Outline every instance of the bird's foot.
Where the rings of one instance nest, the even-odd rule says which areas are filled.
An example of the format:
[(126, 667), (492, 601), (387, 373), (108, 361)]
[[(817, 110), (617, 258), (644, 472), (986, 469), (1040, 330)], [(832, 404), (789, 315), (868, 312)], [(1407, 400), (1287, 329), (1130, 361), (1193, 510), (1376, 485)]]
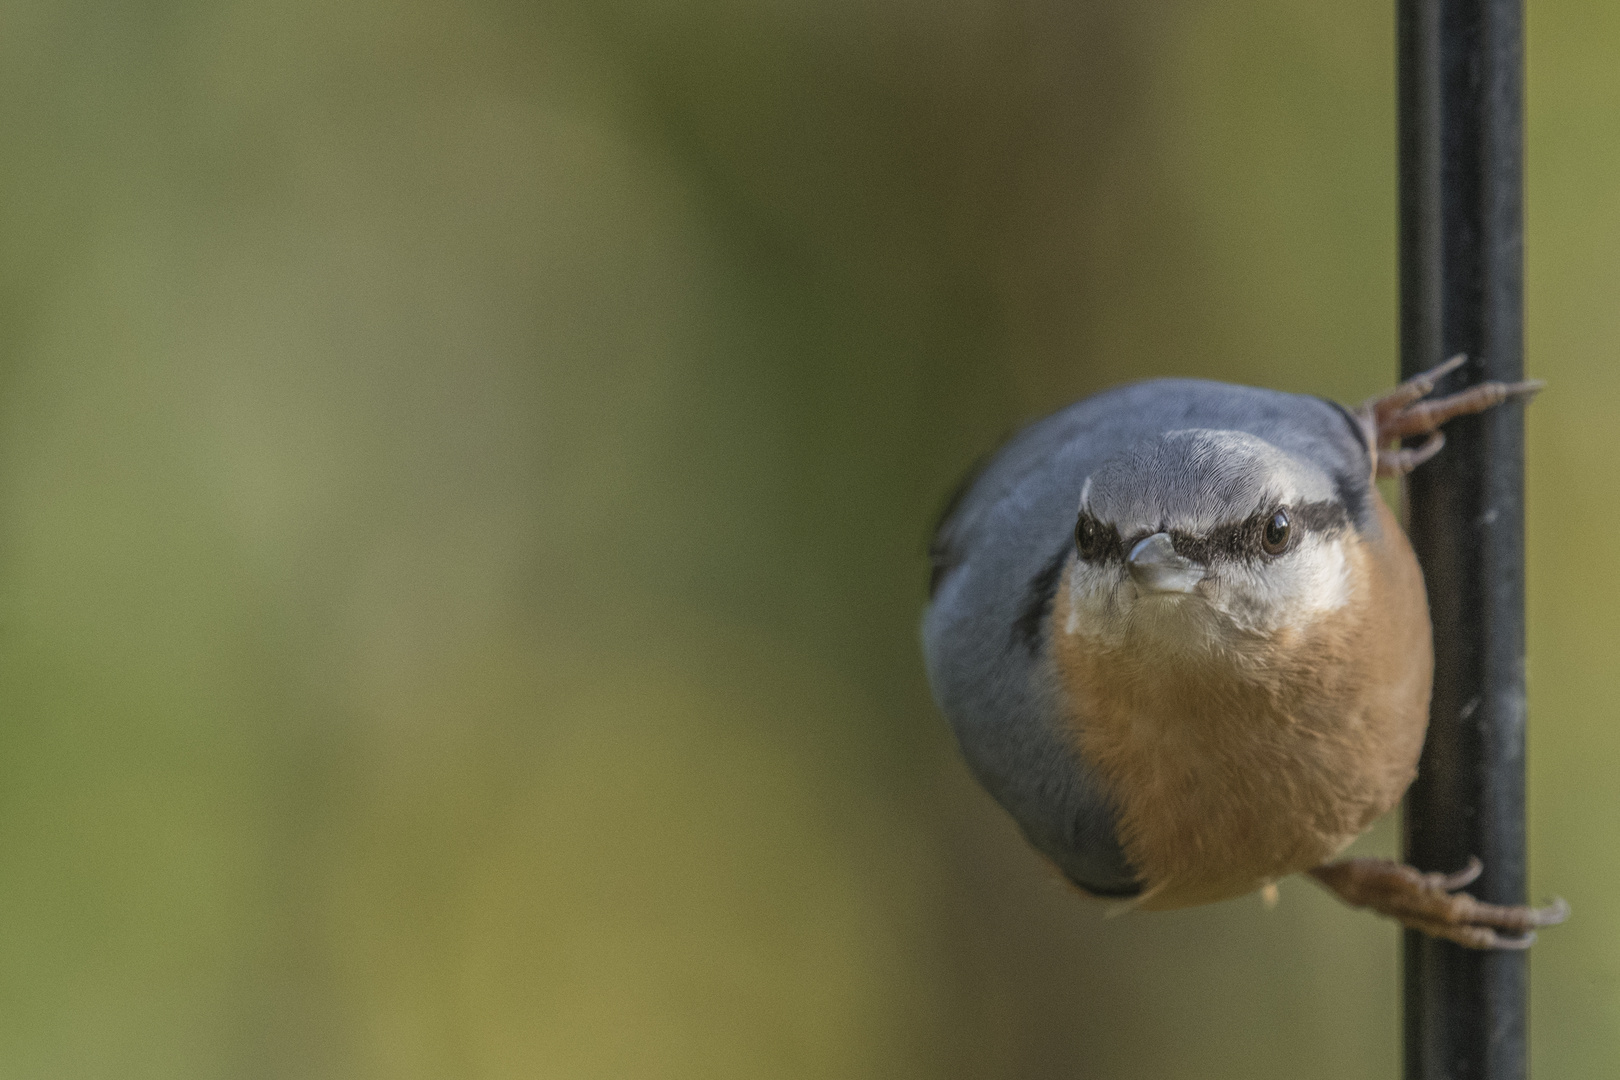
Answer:
[(1424, 933), (1475, 949), (1525, 949), (1535, 941), (1534, 928), (1562, 923), (1569, 915), (1569, 907), (1561, 898), (1544, 907), (1506, 906), (1484, 903), (1460, 890), (1479, 876), (1483, 866), (1476, 857), (1464, 869), (1453, 874), (1427, 873), (1385, 858), (1351, 858), (1310, 870), (1311, 875), (1353, 907), (1366, 907)]
[[(1530, 397), (1546, 385), (1539, 379), (1514, 383), (1489, 382), (1477, 384), (1453, 395), (1423, 401), (1440, 379), (1467, 361), (1465, 356), (1457, 355), (1436, 367), (1406, 381), (1387, 394), (1371, 399), (1362, 405), (1356, 414), (1366, 429), (1375, 452), (1377, 477), (1402, 476), (1434, 456), (1444, 446), (1444, 436), (1439, 427), (1454, 417), (1479, 413), (1513, 399)], [(1386, 449), (1396, 440), (1427, 433), (1430, 437), (1417, 447)]]

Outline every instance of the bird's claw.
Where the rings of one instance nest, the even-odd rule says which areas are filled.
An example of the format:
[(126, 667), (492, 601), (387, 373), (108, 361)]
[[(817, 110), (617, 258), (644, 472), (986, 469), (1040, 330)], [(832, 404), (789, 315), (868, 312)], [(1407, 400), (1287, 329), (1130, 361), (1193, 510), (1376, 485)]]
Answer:
[(1438, 884), (1440, 888), (1447, 892), (1454, 892), (1467, 886), (1479, 877), (1483, 870), (1483, 862), (1476, 856), (1471, 856), (1464, 868), (1449, 875), (1445, 875), (1439, 879)]
[[(1408, 379), (1389, 393), (1366, 401), (1356, 413), (1374, 449), (1378, 477), (1405, 475), (1438, 453), (1445, 441), (1439, 426), (1456, 417), (1482, 412), (1510, 400), (1532, 396), (1546, 385), (1540, 379), (1513, 383), (1489, 382), (1477, 384), (1457, 393), (1430, 400), (1423, 400), (1443, 377), (1466, 362), (1466, 355), (1459, 354), (1430, 370)], [(1391, 442), (1425, 433), (1429, 437), (1417, 447), (1389, 449)]]
[(1451, 874), (1427, 873), (1387, 859), (1354, 857), (1311, 870), (1311, 875), (1353, 907), (1366, 907), (1424, 933), (1475, 949), (1526, 949), (1535, 941), (1535, 928), (1561, 923), (1569, 916), (1569, 905), (1560, 898), (1541, 908), (1488, 904), (1457, 890), (1477, 879), (1483, 867), (1478, 858), (1471, 858), (1467, 867)]

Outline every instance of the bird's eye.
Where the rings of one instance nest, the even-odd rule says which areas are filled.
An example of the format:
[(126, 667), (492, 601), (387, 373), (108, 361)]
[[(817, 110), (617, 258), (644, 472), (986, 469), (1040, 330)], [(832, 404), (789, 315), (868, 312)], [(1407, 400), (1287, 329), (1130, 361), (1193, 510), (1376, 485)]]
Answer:
[(1102, 546), (1102, 530), (1096, 521), (1088, 514), (1082, 513), (1078, 520), (1075, 533), (1077, 550), (1082, 559), (1091, 560), (1100, 553)]
[(1280, 555), (1286, 550), (1291, 536), (1291, 522), (1286, 512), (1279, 509), (1266, 523), (1262, 537), (1262, 548), (1269, 555)]

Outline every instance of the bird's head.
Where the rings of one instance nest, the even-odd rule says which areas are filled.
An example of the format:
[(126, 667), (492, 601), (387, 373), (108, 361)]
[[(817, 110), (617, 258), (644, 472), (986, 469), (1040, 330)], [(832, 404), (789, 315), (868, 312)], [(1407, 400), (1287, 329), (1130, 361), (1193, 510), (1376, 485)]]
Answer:
[(1356, 535), (1352, 508), (1346, 506), (1341, 486), (1321, 468), (1256, 436), (1232, 431), (1195, 429), (1174, 431), (1128, 448), (1101, 464), (1084, 483), (1075, 532), (1076, 559), (1068, 580), (1066, 632), (1109, 645), (1210, 653), (1263, 645), (1289, 629), (1302, 630), (1350, 604), (1354, 589)]

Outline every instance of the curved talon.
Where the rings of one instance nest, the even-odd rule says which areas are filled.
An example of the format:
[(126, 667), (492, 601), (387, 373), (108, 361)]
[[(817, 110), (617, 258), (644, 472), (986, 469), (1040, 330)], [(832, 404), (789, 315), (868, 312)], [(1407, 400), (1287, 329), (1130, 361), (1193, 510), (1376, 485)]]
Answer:
[(1416, 384), (1421, 383), (1427, 387), (1425, 394), (1429, 391), (1447, 374), (1465, 364), (1468, 358), (1466, 353), (1457, 353), (1434, 367), (1416, 376), (1407, 382)]
[(1571, 912), (1570, 905), (1561, 897), (1555, 897), (1548, 905), (1531, 910), (1536, 917), (1536, 925), (1543, 926), (1558, 925), (1567, 920)]
[(1476, 856), (1470, 856), (1469, 861), (1463, 869), (1441, 878), (1439, 886), (1448, 892), (1453, 892), (1470, 884), (1479, 877), (1483, 870), (1483, 862)]

